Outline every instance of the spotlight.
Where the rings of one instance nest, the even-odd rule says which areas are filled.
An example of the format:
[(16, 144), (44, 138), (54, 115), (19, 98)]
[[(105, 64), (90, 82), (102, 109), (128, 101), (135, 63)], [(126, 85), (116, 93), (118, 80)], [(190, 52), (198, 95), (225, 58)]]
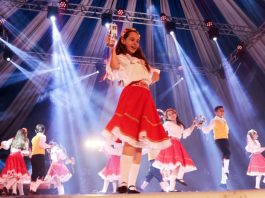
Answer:
[(7, 20), (2, 17), (0, 17), (0, 25), (4, 24), (5, 22)]
[(124, 10), (120, 8), (118, 9), (117, 10), (117, 14), (119, 17), (123, 16), (124, 12)]
[(205, 24), (208, 29), (208, 34), (210, 39), (216, 41), (218, 36), (219, 36), (219, 29), (217, 27), (216, 28), (214, 24), (211, 20), (207, 20), (206, 22), (205, 20)]
[(164, 25), (165, 25), (165, 29), (168, 34), (170, 33), (172, 35), (174, 32), (176, 28), (176, 26), (175, 22), (171, 21), (166, 21)]
[(112, 14), (107, 12), (103, 13), (102, 12), (101, 19), (101, 24), (106, 27), (112, 22)]
[(67, 10), (68, 6), (69, 5), (68, 0), (59, 0), (58, 4), (59, 10), (63, 11)]
[(8, 48), (4, 49), (4, 51), (3, 56), (4, 60), (8, 61), (12, 61), (11, 60), (13, 56), (13, 52)]
[(160, 16), (160, 20), (162, 21), (166, 21), (167, 19), (167, 17), (165, 13), (161, 13)]
[(54, 18), (55, 19), (58, 14), (58, 7), (52, 6), (48, 6), (47, 18), (52, 19), (50, 18)]
[(245, 47), (243, 43), (239, 43), (236, 48), (236, 56), (239, 58), (243, 57), (245, 53)]

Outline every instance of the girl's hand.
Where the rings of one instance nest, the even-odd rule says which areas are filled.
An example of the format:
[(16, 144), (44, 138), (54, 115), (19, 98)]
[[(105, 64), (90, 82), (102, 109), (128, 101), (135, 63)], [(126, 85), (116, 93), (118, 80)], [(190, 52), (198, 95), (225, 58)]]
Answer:
[(154, 83), (158, 81), (159, 81), (160, 75), (159, 73), (154, 71), (152, 74), (152, 82)]

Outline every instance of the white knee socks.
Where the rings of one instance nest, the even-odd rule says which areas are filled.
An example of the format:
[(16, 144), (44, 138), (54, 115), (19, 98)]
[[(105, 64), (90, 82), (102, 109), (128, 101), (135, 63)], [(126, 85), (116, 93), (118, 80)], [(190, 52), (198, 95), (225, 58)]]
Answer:
[(140, 165), (141, 164), (132, 164), (130, 170), (129, 179), (128, 186), (136, 186), (136, 181), (138, 176)]
[(256, 182), (255, 187), (256, 189), (260, 189), (260, 187), (261, 175), (257, 176), (256, 177)]
[(99, 192), (106, 193), (109, 185), (109, 181), (104, 180), (104, 182), (102, 190)]
[(125, 183), (128, 184), (128, 180), (129, 174), (133, 159), (133, 156), (123, 155), (121, 155), (120, 162), (120, 173), (119, 186), (123, 185), (125, 185), (121, 183)]

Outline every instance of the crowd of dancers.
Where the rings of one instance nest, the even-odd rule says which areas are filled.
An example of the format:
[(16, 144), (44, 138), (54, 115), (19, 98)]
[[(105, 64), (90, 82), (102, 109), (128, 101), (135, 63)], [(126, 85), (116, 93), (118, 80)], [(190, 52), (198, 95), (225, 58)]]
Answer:
[[(31, 142), (32, 147), (31, 148), (28, 137), (28, 130), (24, 128), (19, 129), (14, 137), (6, 141), (2, 141), (0, 148), (6, 150), (10, 149), (10, 153), (6, 160), (4, 168), (1, 172), (0, 179), (0, 183), (3, 186), (1, 195), (17, 195), (17, 190), (19, 195), (24, 195), (23, 185), (30, 182), (30, 189), (29, 194), (37, 194), (37, 189), (42, 183), (46, 183), (51, 185), (58, 190), (58, 194), (64, 194), (64, 190), (63, 183), (69, 180), (72, 176), (72, 174), (69, 170), (65, 164), (74, 163), (74, 159), (67, 156), (66, 152), (60, 145), (55, 142), (48, 144), (46, 143), (45, 128), (43, 124), (38, 124), (35, 129), (36, 135), (32, 138)], [(51, 163), (47, 173), (45, 167), (45, 150), (49, 151)], [(32, 174), (31, 172), (31, 176), (28, 171), (23, 156), (28, 156), (31, 160)]]
[[(222, 154), (222, 167), (220, 184), (226, 184), (229, 174), (230, 149), (229, 146), (229, 127), (227, 122), (224, 117), (224, 106), (216, 106), (214, 110), (215, 116), (206, 127), (204, 122), (195, 118), (190, 126), (186, 128), (179, 118), (177, 111), (171, 107), (164, 112), (164, 123), (162, 123), (158, 114), (157, 109), (152, 98), (149, 86), (155, 83), (159, 80), (160, 70), (150, 67), (139, 45), (140, 39), (140, 34), (135, 28), (125, 28), (122, 33), (115, 46), (111, 40), (112, 33), (108, 34), (106, 38), (106, 44), (110, 49), (110, 58), (106, 67), (106, 72), (105, 79), (112, 81), (117, 81), (124, 87), (119, 99), (115, 112), (103, 131), (103, 135), (107, 142), (105, 150), (110, 156), (105, 167), (98, 173), (104, 182), (101, 192), (106, 193), (110, 183), (112, 183), (114, 193), (123, 193), (134, 194), (144, 190), (154, 176), (160, 184), (162, 191), (171, 192), (178, 191), (175, 187), (177, 182), (183, 185), (187, 185), (184, 179), (186, 173), (197, 170), (195, 163), (181, 143), (180, 139), (189, 137), (197, 126), (204, 134), (213, 131), (215, 143)], [(52, 183), (57, 187), (59, 194), (64, 194), (63, 182), (68, 181), (71, 176), (70, 172), (64, 164), (66, 157), (65, 152), (57, 145), (46, 144), (45, 129), (43, 125), (37, 125), (36, 130), (36, 135), (32, 140), (32, 150), (29, 149), (29, 141), (27, 137), (27, 129), (23, 128), (18, 131), (15, 137), (1, 143), (1, 146), (4, 150), (10, 148), (11, 152), (1, 173), (1, 181), (4, 185), (4, 194), (8, 189), (12, 188), (15, 195), (17, 187), (20, 195), (24, 194), (22, 184), (29, 179), (29, 174), (25, 166), (23, 155), (31, 155), (32, 169), (30, 188), (30, 194), (36, 193), (38, 186), (44, 181)], [(247, 134), (247, 143), (246, 150), (251, 153), (251, 156), (247, 174), (256, 177), (255, 189), (259, 189), (261, 180), (265, 173), (265, 159), (262, 154), (265, 148), (260, 145), (256, 131), (252, 129)], [(140, 189), (136, 189), (136, 181), (138, 176), (143, 150), (148, 153), (148, 158), (150, 162), (149, 171)], [(50, 149), (52, 162), (46, 177), (45, 174), (44, 157), (45, 149)], [(54, 149), (55, 155), (52, 154)]]

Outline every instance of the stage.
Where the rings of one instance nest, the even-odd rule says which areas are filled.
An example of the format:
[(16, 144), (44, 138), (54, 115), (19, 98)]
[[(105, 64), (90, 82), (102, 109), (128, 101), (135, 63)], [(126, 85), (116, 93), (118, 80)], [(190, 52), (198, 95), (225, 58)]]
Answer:
[[(39, 195), (33, 196), (35, 195), (22, 196), (26, 197), (35, 198), (33, 197), (40, 198), (55, 197), (74, 198), (96, 197), (112, 198), (128, 196), (136, 198), (162, 198), (160, 197), (167, 198), (183, 198), (181, 197), (190, 198), (264, 198), (265, 196), (265, 190), (258, 190), (252, 189), (254, 190), (245, 190), (214, 192), (215, 191), (207, 192), (173, 192), (167, 193), (163, 192), (159, 193), (152, 193), (130, 194), (86, 194), (66, 195), (62, 196), (56, 195)], [(10, 197), (17, 197), (15, 196), (7, 196)]]

